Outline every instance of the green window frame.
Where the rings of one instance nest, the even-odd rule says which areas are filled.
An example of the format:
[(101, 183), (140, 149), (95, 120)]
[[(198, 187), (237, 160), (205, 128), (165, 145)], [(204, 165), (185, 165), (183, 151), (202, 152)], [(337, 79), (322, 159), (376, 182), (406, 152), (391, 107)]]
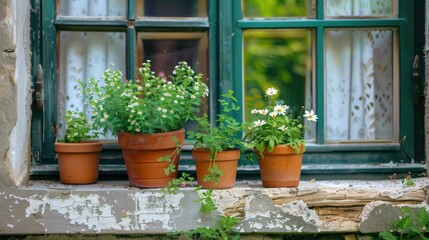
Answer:
[[(151, 20), (136, 18), (135, 14), (136, 0), (127, 0), (127, 19), (74, 19), (56, 18), (56, 0), (31, 0), (32, 71), (34, 90), (43, 89), (43, 96), (35, 91), (33, 95), (34, 103), (32, 107), (32, 177), (37, 178), (56, 173), (56, 162), (54, 149), (56, 116), (57, 32), (62, 30), (73, 31), (117, 31), (126, 33), (126, 79), (135, 79), (136, 59), (135, 55), (137, 35), (139, 31), (179, 32), (184, 31), (208, 31), (209, 53), (208, 73), (210, 92), (210, 117), (212, 121), (219, 111), (217, 101), (218, 97), (229, 89), (234, 90), (240, 105), (244, 105), (243, 94), (243, 29), (309, 29), (315, 32), (315, 105), (319, 119), (316, 128), (316, 143), (308, 145), (304, 160), (303, 175), (328, 174), (327, 179), (335, 176), (348, 178), (368, 174), (375, 177), (375, 173), (382, 173), (379, 178), (394, 173), (420, 172), (425, 171), (425, 165), (420, 163), (424, 158), (424, 131), (416, 131), (423, 128), (423, 101), (415, 103), (415, 88), (421, 87), (422, 83), (413, 78), (412, 62), (414, 55), (422, 53), (424, 38), (423, 32), (416, 29), (423, 29), (424, 13), (418, 11), (424, 7), (424, 0), (411, 1), (398, 0), (398, 18), (342, 19), (324, 19), (324, 0), (316, 0), (316, 13), (314, 19), (243, 19), (241, 0), (207, 0), (207, 18), (196, 18), (179, 20), (169, 19)], [(398, 30), (399, 52), (398, 64), (399, 68), (399, 137), (394, 143), (384, 144), (325, 144), (324, 89), (324, 35), (326, 29), (339, 29), (376, 28), (394, 28)], [(110, 164), (100, 164), (100, 174), (106, 176), (125, 173), (120, 150), (115, 144), (104, 144), (102, 159)], [(258, 168), (254, 165), (240, 167), (239, 175), (253, 178), (258, 176)], [(189, 147), (184, 149), (182, 156), (183, 170), (192, 170), (192, 160)], [(237, 114), (236, 118), (242, 121), (244, 116)], [(388, 164), (392, 162), (405, 164)], [(39, 64), (44, 70), (40, 71)], [(420, 76), (424, 75), (421, 69)]]

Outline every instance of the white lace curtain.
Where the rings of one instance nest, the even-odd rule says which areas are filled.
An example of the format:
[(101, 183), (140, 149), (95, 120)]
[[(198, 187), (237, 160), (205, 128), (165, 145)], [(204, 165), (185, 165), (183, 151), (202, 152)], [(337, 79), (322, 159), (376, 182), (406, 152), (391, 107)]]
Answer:
[[(81, 80), (85, 81), (91, 77), (99, 79), (106, 68), (115, 63), (114, 69), (119, 69), (125, 74), (126, 57), (125, 59), (126, 39), (125, 33), (97, 32), (61, 31), (59, 34), (59, 62), (58, 103), (58, 137), (62, 137), (65, 131), (64, 118), (65, 111), (70, 110), (86, 111), (83, 104), (82, 98), (77, 91), (77, 80)], [(123, 0), (62, 0), (60, 3), (60, 11), (59, 15), (62, 17), (77, 17), (81, 18), (90, 17), (101, 17), (105, 16), (126, 17), (126, 6)], [(111, 139), (111, 136), (106, 137)]]
[[(393, 123), (394, 119), (393, 94), (394, 89), (393, 72), (393, 31), (378, 29), (352, 29), (342, 30), (327, 29), (325, 33), (325, 61), (326, 127), (326, 137), (328, 141), (356, 141), (389, 140), (393, 139)], [(326, 6), (326, 15), (330, 17), (344, 17), (348, 16), (359, 17), (375, 17), (392, 16), (394, 4), (392, 0), (328, 0)]]
[[(325, 34), (325, 51), (326, 137), (328, 141), (367, 141), (383, 139), (392, 139), (393, 135), (394, 114), (393, 95), (394, 84), (393, 77), (393, 31), (378, 29), (326, 29)], [(85, 80), (92, 76), (98, 78), (111, 63), (115, 63), (115, 68), (125, 71), (125, 33), (87, 32), (80, 32), (60, 31), (59, 36), (59, 66), (58, 103), (59, 135), (64, 132), (64, 125), (61, 121), (67, 109), (83, 110), (82, 98), (76, 93), (76, 80), (80, 79)], [(395, 0), (326, 0), (325, 16), (329, 18), (346, 17), (376, 17), (393, 16)], [(60, 15), (66, 17), (94, 17), (107, 16), (126, 17), (126, 7), (123, 0), (61, 0), (60, 5)]]

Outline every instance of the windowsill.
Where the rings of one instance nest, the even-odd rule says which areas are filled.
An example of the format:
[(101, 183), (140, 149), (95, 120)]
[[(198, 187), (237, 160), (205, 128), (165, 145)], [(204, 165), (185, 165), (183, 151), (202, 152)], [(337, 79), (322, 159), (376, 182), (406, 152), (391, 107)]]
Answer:
[[(178, 195), (165, 195), (158, 189), (141, 189), (130, 187), (128, 181), (102, 181), (89, 185), (64, 185), (56, 181), (39, 180), (30, 182), (24, 187), (5, 188), (0, 184), (0, 198), (3, 199), (0, 208), (0, 233), (15, 234), (99, 233), (120, 234), (162, 234), (170, 232), (187, 230), (202, 226), (210, 226), (212, 221), (207, 215), (200, 212), (197, 203), (193, 202), (196, 197), (192, 187), (182, 188)], [(427, 201), (427, 191), (429, 183), (427, 178), (415, 178), (413, 187), (404, 187), (401, 180), (379, 180), (375, 181), (359, 180), (345, 180), (325, 181), (321, 180), (301, 181), (299, 188), (263, 188), (260, 181), (245, 180), (237, 182), (236, 187), (231, 189), (214, 191), (214, 197), (220, 214), (235, 216), (241, 219), (236, 231), (246, 233), (267, 233), (362, 232), (366, 233), (386, 230), (397, 217), (394, 213), (398, 213), (396, 205), (405, 204), (420, 206)], [(379, 224), (373, 225), (374, 220)]]

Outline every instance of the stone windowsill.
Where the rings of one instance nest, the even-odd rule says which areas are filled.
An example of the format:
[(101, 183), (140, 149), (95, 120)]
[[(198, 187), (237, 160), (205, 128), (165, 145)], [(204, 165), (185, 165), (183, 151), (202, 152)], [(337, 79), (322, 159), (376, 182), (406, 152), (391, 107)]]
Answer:
[[(178, 195), (165, 195), (158, 189), (141, 189), (130, 187), (127, 181), (101, 181), (96, 184), (79, 186), (62, 184), (50, 181), (30, 181), (25, 187), (5, 187), (0, 184), (0, 234), (110, 233), (115, 234), (161, 234), (170, 232), (187, 230), (202, 226), (210, 226), (213, 219), (199, 211), (199, 204), (192, 202), (197, 198), (191, 187), (183, 188)], [(404, 187), (400, 180), (366, 181), (302, 181), (298, 188), (262, 188), (260, 181), (239, 181), (234, 189), (213, 191), (219, 213), (212, 214), (214, 219), (221, 213), (242, 219), (235, 230), (239, 232), (277, 233), (354, 232), (372, 233), (390, 229), (392, 221), (398, 219), (400, 212), (397, 206), (405, 204), (417, 207), (427, 206), (427, 190), (429, 183), (427, 178), (413, 179), (416, 184), (412, 187)]]

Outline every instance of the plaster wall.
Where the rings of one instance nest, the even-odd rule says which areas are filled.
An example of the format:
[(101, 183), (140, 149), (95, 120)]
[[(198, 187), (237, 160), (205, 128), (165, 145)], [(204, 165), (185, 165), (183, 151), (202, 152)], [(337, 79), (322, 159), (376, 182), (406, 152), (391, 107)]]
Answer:
[(23, 0), (0, 0), (0, 42), (0, 130), (0, 181), (4, 186), (19, 185), (26, 182), (28, 178), (30, 153), (29, 149), (30, 128), (31, 110), (30, 112), (31, 96), (31, 87), (30, 64), (31, 55), (30, 51), (29, 34), (29, 1)]

